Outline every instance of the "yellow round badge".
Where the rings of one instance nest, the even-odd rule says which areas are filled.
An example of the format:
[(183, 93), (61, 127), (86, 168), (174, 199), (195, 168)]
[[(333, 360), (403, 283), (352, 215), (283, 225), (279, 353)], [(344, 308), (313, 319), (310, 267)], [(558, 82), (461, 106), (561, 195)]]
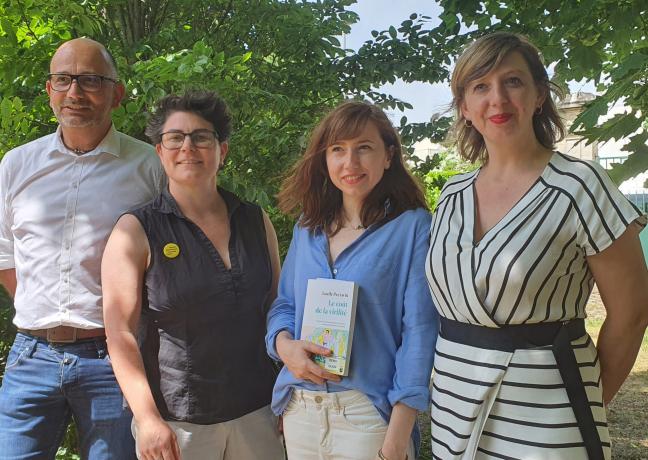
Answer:
[(180, 249), (178, 245), (174, 243), (167, 243), (163, 248), (163, 253), (166, 257), (171, 259), (175, 258), (179, 255), (180, 251)]

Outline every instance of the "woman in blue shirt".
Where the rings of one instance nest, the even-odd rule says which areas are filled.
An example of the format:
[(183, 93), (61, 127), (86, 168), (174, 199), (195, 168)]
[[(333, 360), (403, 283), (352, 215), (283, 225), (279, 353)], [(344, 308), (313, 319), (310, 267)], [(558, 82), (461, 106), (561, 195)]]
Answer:
[[(272, 408), (276, 415), (283, 414), (284, 434), (289, 458), (304, 460), (312, 459), (399, 460), (416, 458), (420, 436), (416, 422), (416, 410), (426, 410), (429, 402), (429, 382), (438, 327), (438, 321), (423, 270), (429, 239), (430, 217), (420, 188), (405, 167), (398, 134), (382, 110), (364, 102), (347, 102), (332, 111), (314, 130), (308, 148), (287, 179), (279, 195), (280, 209), (289, 214), (301, 214), (281, 274), (278, 297), (269, 311), (266, 344), (270, 356), (285, 363), (273, 390)], [(299, 339), (308, 279), (331, 278), (356, 282), (359, 287), (349, 375), (341, 378), (324, 370), (313, 361), (313, 355), (329, 355), (331, 350)]]

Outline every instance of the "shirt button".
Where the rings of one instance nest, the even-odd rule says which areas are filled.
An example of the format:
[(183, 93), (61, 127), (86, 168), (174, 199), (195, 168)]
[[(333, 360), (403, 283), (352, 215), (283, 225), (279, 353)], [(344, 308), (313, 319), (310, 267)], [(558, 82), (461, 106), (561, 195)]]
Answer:
[(337, 268), (334, 268), (333, 270), (333, 274), (337, 274), (338, 271)]
[(321, 404), (323, 400), (322, 396), (317, 395), (314, 399), (316, 403)]

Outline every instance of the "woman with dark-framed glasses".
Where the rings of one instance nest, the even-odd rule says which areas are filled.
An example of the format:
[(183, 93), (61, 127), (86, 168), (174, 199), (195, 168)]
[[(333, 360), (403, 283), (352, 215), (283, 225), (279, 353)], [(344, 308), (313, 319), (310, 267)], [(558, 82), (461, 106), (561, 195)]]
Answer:
[(242, 201), (233, 194), (217, 186), (217, 177), (228, 152), (230, 118), (225, 102), (213, 92), (190, 92), (182, 96), (168, 96), (161, 100), (145, 131), (153, 142), (169, 180), (168, 188), (149, 204), (123, 215), (117, 223), (107, 243), (102, 265), (106, 333), (115, 374), (134, 415), (133, 428), (139, 458), (143, 460), (176, 459), (284, 459), (284, 454), (276, 419), (268, 408), (275, 377), (274, 367), (264, 350), (265, 319), (267, 308), (276, 295), (279, 261), (276, 234), (267, 216), (258, 206)]

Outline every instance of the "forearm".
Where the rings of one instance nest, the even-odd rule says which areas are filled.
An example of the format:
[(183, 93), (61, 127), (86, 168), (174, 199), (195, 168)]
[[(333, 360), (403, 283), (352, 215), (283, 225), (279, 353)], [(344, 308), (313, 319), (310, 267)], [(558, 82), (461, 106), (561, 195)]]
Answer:
[(276, 360), (279, 359), (278, 352), (276, 346), (280, 335), (288, 335), (290, 339), (294, 339), (294, 309), (285, 303), (279, 304), (275, 302), (268, 315), (267, 322), (266, 347), (269, 356)]
[(402, 460), (406, 458), (406, 454), (410, 443), (413, 428), (416, 421), (417, 411), (414, 409), (402, 403), (397, 403), (393, 408), (384, 442), (383, 443), (382, 451), (385, 457), (390, 460)]
[(16, 297), (15, 296), (17, 284), (15, 269), (7, 269), (5, 270), (0, 270), (0, 283), (7, 291), (12, 298)]
[(613, 398), (630, 372), (636, 359), (646, 328), (647, 317), (644, 316), (633, 321), (614, 321), (609, 318), (602, 325), (599, 335), (597, 345), (601, 370), (601, 377), (604, 403), (608, 404)]
[(115, 375), (136, 421), (152, 418), (160, 419), (161, 417), (154, 400), (146, 375), (141, 355), (134, 335), (129, 330), (108, 335), (108, 348)]

